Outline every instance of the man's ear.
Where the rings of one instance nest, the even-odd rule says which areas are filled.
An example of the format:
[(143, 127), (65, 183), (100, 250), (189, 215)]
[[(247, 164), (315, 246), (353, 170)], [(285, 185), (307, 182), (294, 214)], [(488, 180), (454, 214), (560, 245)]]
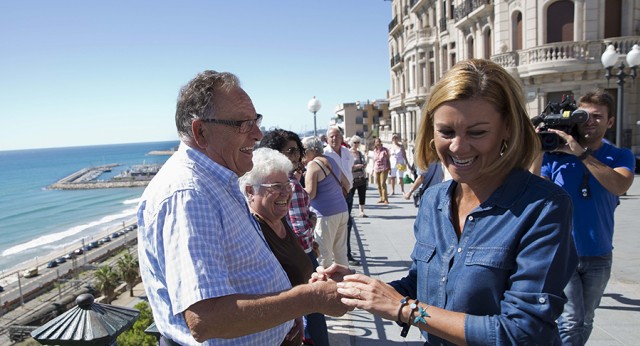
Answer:
[(615, 122), (615, 116), (610, 116), (609, 118), (608, 116), (607, 124), (607, 128), (612, 128)]
[(198, 147), (202, 149), (206, 148), (207, 144), (207, 140), (205, 135), (204, 134), (208, 129), (204, 126), (204, 122), (200, 119), (197, 119), (193, 121), (191, 126), (192, 134), (195, 143)]
[(254, 189), (252, 185), (246, 185), (245, 188), (245, 193), (249, 196), (253, 196), (254, 194)]

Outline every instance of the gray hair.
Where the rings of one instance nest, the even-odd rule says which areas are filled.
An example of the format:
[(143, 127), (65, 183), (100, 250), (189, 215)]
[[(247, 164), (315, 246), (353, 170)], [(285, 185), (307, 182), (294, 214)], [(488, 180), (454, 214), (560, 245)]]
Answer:
[(341, 128), (339, 126), (333, 125), (328, 127), (326, 134), (327, 138), (329, 136), (329, 132), (332, 130), (337, 130), (338, 132), (343, 138), (344, 140), (344, 135)]
[(266, 177), (274, 173), (283, 173), (287, 176), (293, 169), (293, 165), (288, 157), (276, 150), (264, 147), (253, 150), (253, 169), (239, 178), (239, 186), (242, 193), (247, 197), (245, 186), (252, 186), (256, 187), (265, 182)]
[(316, 153), (317, 154), (323, 154), (324, 150), (324, 146), (322, 141), (318, 137), (312, 136), (310, 137), (306, 137), (302, 139), (302, 143), (305, 149), (305, 151), (312, 151)]
[(200, 73), (185, 85), (180, 90), (177, 102), (175, 118), (177, 130), (180, 138), (185, 141), (189, 141), (193, 139), (193, 135), (191, 131), (192, 122), (197, 119), (214, 118), (216, 107), (214, 100), (217, 95), (227, 93), (235, 88), (240, 88), (240, 81), (235, 75), (227, 72), (218, 72), (211, 70), (207, 70)]
[(362, 143), (362, 138), (357, 135), (354, 135), (350, 138), (349, 143), (351, 145), (353, 145), (354, 142), (357, 142)]

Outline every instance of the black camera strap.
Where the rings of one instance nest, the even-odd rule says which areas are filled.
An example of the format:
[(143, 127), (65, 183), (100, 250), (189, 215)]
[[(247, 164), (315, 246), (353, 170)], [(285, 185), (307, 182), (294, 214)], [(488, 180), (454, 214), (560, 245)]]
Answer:
[(589, 172), (587, 168), (583, 165), (584, 170), (582, 182), (580, 188), (580, 194), (582, 198), (589, 199), (591, 196), (590, 187), (588, 183), (589, 176)]

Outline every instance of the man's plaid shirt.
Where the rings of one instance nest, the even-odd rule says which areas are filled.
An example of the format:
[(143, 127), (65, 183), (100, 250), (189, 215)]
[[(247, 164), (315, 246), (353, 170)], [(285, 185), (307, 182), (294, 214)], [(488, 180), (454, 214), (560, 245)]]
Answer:
[(309, 217), (310, 210), (309, 209), (310, 201), (308, 195), (297, 179), (290, 173), (289, 180), (293, 186), (293, 192), (289, 212), (289, 221), (303, 248), (305, 253), (309, 253), (312, 249), (314, 238), (312, 224)]

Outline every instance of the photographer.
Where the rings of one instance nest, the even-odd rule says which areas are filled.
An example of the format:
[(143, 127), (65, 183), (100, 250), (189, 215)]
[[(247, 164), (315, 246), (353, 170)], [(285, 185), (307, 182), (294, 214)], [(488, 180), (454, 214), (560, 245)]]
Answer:
[(532, 167), (532, 171), (564, 188), (571, 195), (573, 203), (573, 225), (572, 234), (579, 257), (579, 263), (564, 291), (568, 299), (561, 316), (557, 321), (563, 344), (584, 345), (592, 330), (595, 310), (598, 306), (610, 276), (612, 261), (612, 243), (614, 227), (614, 211), (619, 202), (618, 196), (624, 194), (633, 183), (635, 160), (630, 150), (616, 147), (603, 140), (605, 132), (614, 125), (614, 115), (613, 98), (606, 92), (598, 89), (587, 93), (579, 100), (578, 108), (589, 113), (588, 121), (575, 125), (574, 136), (553, 128), (547, 130), (560, 136), (562, 142), (555, 151), (545, 152), (537, 167)]

